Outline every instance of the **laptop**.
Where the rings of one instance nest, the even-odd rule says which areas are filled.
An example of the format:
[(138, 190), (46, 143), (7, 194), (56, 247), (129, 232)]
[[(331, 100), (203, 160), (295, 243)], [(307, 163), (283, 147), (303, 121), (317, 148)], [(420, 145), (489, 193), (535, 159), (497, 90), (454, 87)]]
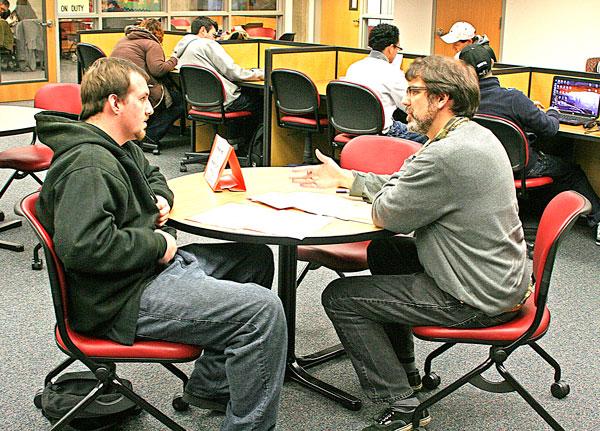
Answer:
[(560, 123), (575, 125), (580, 125), (597, 118), (600, 110), (600, 81), (596, 81), (579, 78), (559, 76), (555, 76), (553, 80), (550, 106), (559, 110), (559, 119)]

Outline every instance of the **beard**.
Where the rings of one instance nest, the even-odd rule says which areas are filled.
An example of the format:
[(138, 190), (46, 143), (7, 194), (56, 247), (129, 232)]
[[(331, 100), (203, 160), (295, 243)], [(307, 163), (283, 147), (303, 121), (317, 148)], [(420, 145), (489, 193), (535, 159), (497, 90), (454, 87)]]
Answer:
[(409, 131), (421, 134), (426, 135), (430, 128), (437, 114), (438, 110), (434, 107), (432, 103), (429, 102), (427, 112), (423, 115), (419, 117), (415, 116), (412, 110), (409, 114), (409, 120), (407, 124), (407, 127)]
[(146, 130), (144, 128), (136, 133), (135, 134), (135, 138), (137, 141), (141, 141), (145, 138), (146, 134)]

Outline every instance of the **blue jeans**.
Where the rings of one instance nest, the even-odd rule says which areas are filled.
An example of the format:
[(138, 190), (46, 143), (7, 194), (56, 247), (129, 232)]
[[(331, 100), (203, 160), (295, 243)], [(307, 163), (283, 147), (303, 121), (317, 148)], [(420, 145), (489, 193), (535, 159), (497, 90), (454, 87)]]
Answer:
[(388, 239), (372, 241), (368, 249), (368, 262), (373, 276), (346, 277), (334, 280), (322, 293), (322, 303), (356, 371), (362, 388), (372, 401), (402, 404), (401, 400), (408, 400), (414, 396), (402, 363), (414, 361), (414, 347), (411, 325), (439, 325), (459, 327), (483, 327), (500, 324), (512, 319), (517, 312), (506, 313), (491, 318), (481, 311), (459, 301), (439, 288), (433, 279), (426, 274), (418, 259), (414, 238), (397, 236)]
[(173, 102), (171, 106), (167, 108), (164, 101), (156, 107), (154, 113), (150, 116), (146, 132), (149, 138), (158, 143), (167, 133), (174, 121), (182, 117), (184, 111), (184, 107), (182, 95), (177, 90), (169, 90), (171, 94)]
[(421, 143), (425, 143), (428, 139), (428, 137), (417, 133), (408, 131), (407, 125), (406, 124), (396, 120), (395, 119), (386, 134), (388, 136), (401, 138)]
[(213, 244), (192, 244), (180, 248), (171, 264), (150, 283), (142, 294), (136, 336), (202, 346), (205, 353), (197, 360), (185, 391), (204, 398), (230, 398), (221, 430), (271, 430), (275, 428), (279, 400), (285, 369), (287, 338), (285, 319), (281, 303), (277, 295), (267, 288), (271, 286), (274, 269), (272, 253), (268, 247), (260, 245), (229, 243)]

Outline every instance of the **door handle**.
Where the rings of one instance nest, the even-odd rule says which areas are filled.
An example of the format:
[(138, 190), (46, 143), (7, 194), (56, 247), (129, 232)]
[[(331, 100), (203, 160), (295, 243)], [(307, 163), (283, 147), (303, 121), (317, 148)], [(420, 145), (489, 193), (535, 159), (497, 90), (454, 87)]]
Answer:
[(441, 36), (445, 34), (446, 33), (443, 28), (437, 28), (435, 32), (435, 33), (437, 36)]
[(44, 22), (44, 21), (41, 22), (41, 26), (51, 28), (49, 27), (53, 27), (53, 22), (52, 20), (48, 20)]
[(357, 19), (353, 19), (352, 22), (356, 24), (359, 24), (359, 20)]

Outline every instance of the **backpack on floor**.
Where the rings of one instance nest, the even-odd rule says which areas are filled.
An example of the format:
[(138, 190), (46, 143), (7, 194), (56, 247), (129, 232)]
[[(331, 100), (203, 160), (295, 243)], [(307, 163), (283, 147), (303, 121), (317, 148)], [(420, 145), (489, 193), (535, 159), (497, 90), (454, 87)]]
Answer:
[[(98, 381), (91, 371), (65, 373), (58, 377), (54, 382), (50, 382), (43, 390), (41, 394), (41, 407), (43, 415), (49, 419), (51, 423), (55, 423), (83, 399), (96, 385)], [(68, 424), (72, 429), (84, 431), (97, 431), (114, 429), (118, 424), (122, 423), (131, 416), (139, 414), (141, 410), (134, 402), (114, 390), (104, 390), (85, 410), (81, 412)], [(132, 388), (131, 381), (121, 379), (127, 387)]]
[(250, 141), (248, 152), (248, 166), (255, 167), (259, 166), (263, 166), (263, 147), (264, 131), (264, 127), (261, 122), (257, 127)]

